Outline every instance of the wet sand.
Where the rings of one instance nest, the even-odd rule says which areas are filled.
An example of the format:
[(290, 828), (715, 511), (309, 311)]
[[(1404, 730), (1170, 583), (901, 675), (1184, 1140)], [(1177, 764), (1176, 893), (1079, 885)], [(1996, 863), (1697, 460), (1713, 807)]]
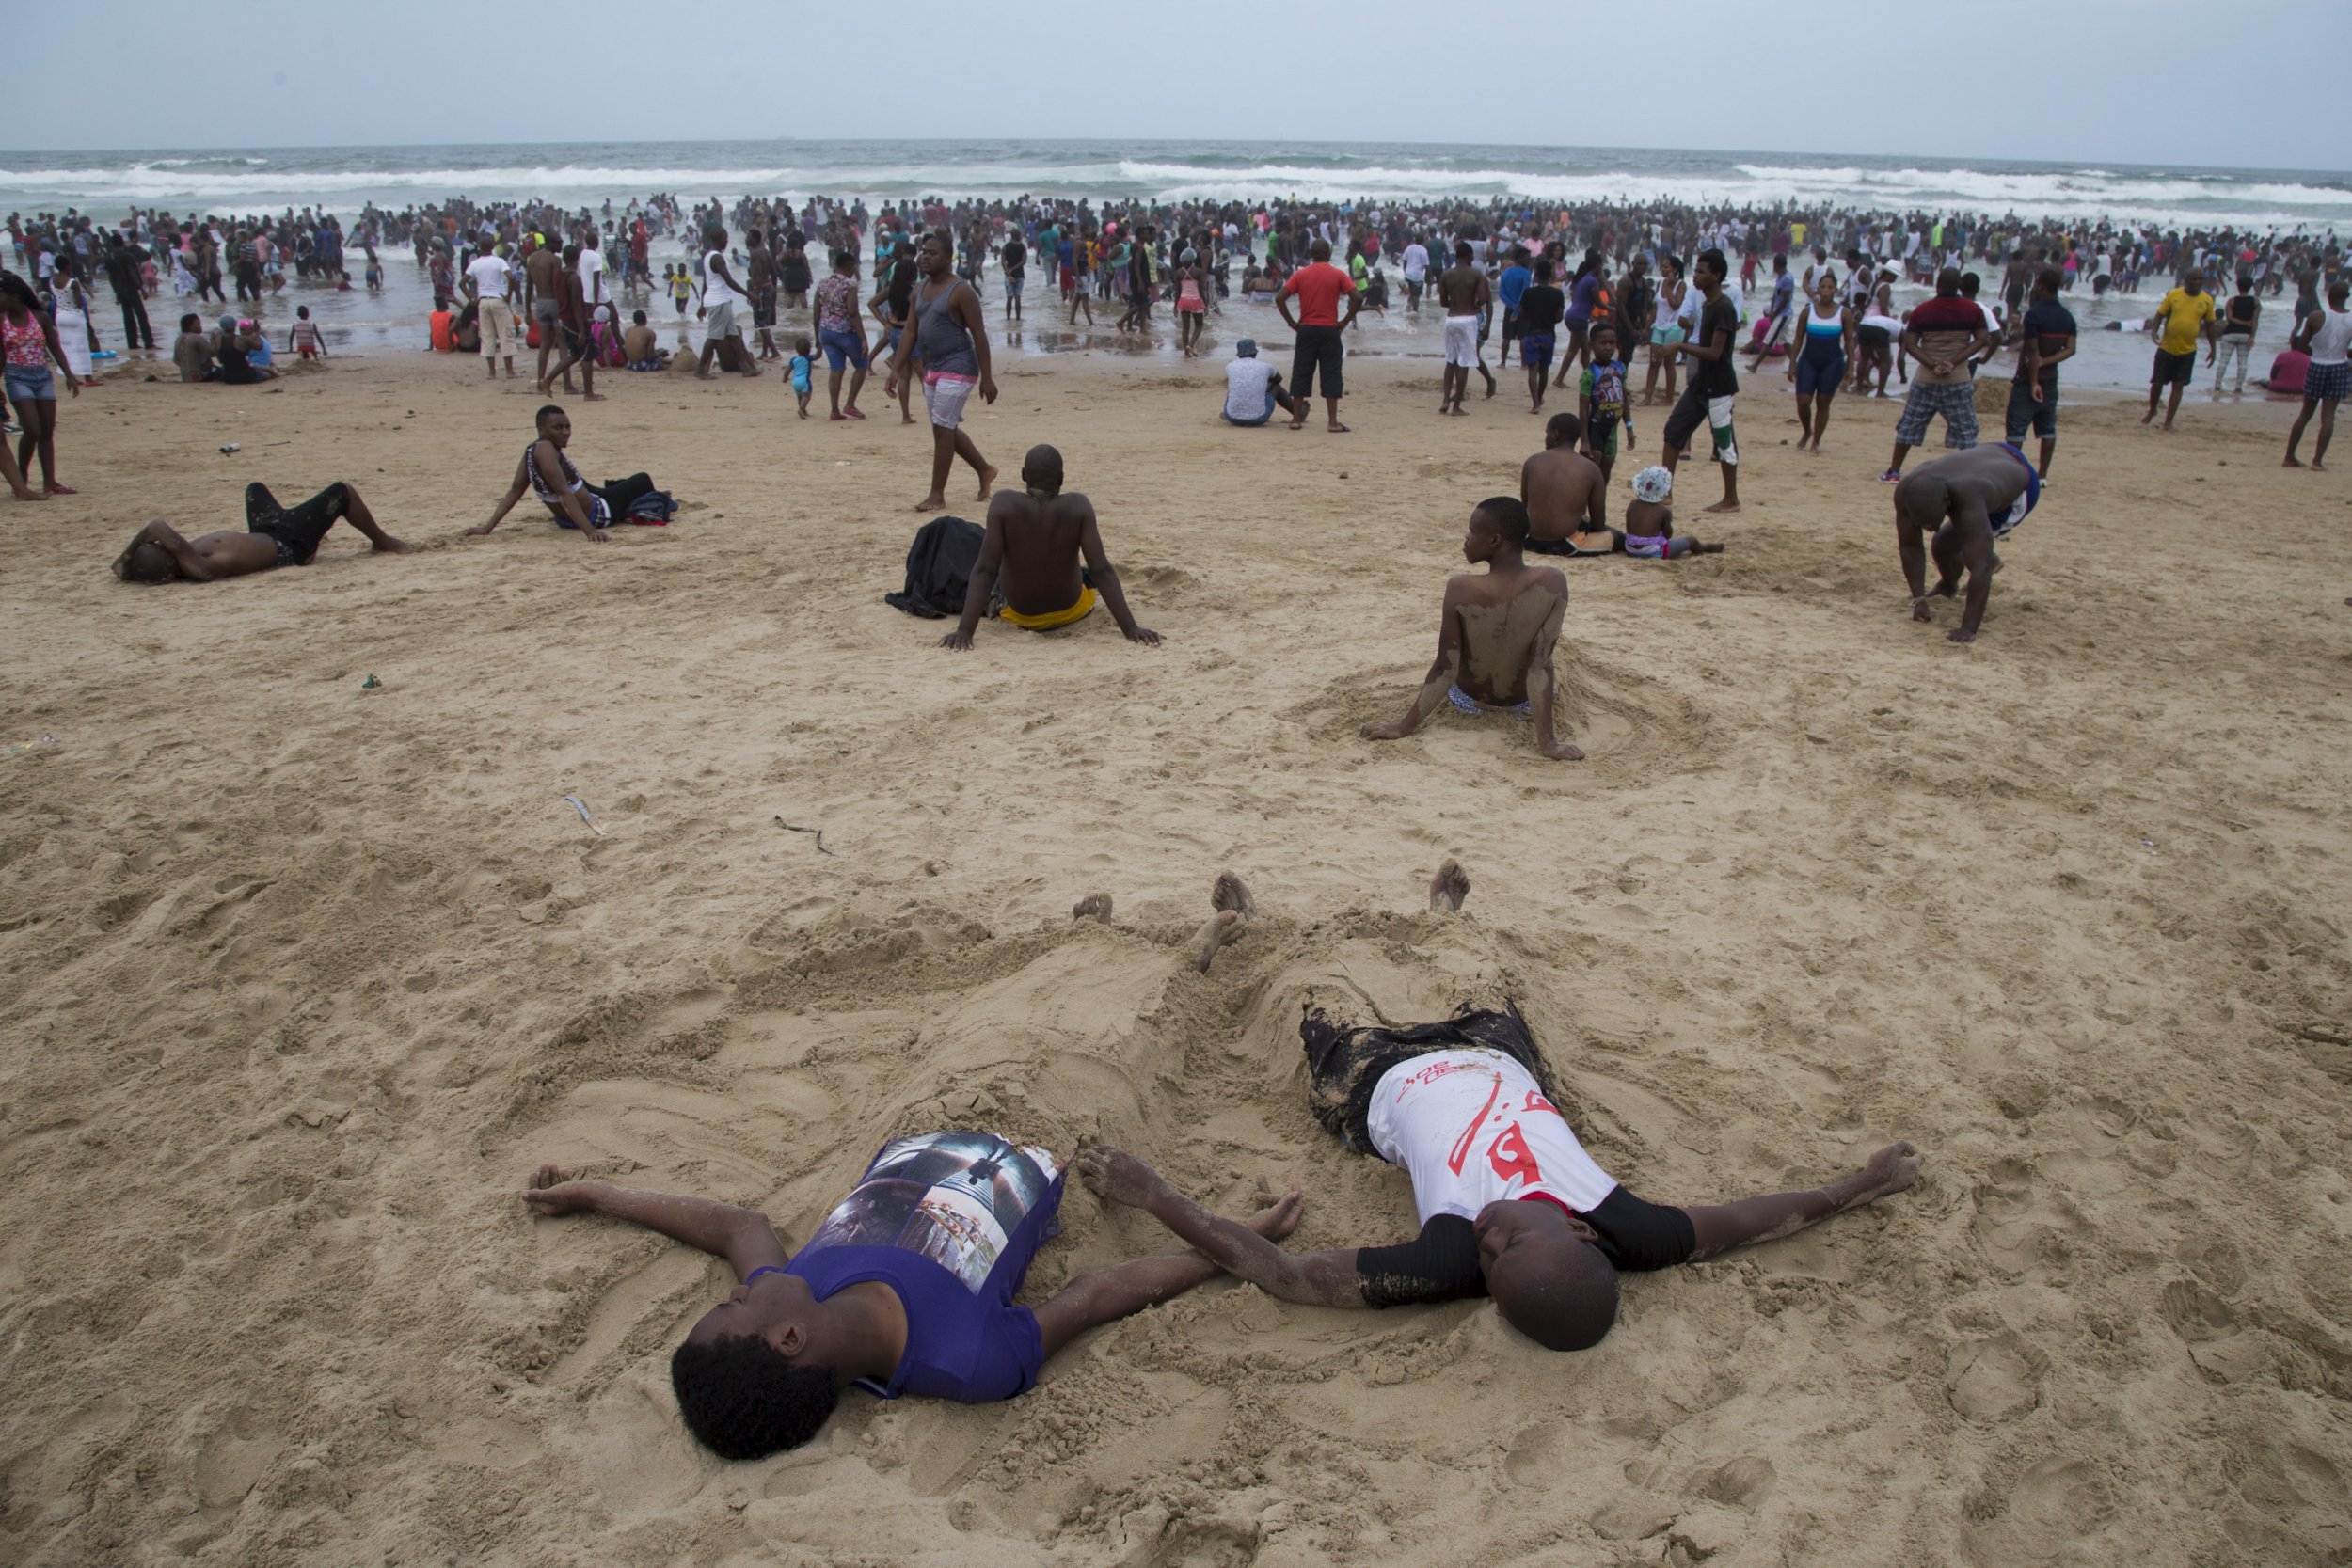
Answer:
[[(16, 1562), (1161, 1564), (2337, 1562), (2351, 1549), (2346, 1147), (2352, 483), (2278, 467), (2284, 408), (2189, 406), (2169, 438), (2122, 405), (2070, 407), (2057, 487), (2009, 546), (1982, 640), (1966, 649), (1908, 621), (1882, 468), (1896, 409), (1842, 401), (1822, 457), (1795, 455), (1791, 400), (1752, 392), (1740, 408), (1743, 514), (1707, 528), (1731, 553), (1673, 563), (1574, 561), (1560, 673), (1585, 691), (1579, 765), (1537, 759), (1525, 722), (1450, 713), (1401, 743), (1359, 740), (1418, 686), (1469, 506), (1510, 486), (1541, 425), (1506, 398), (1440, 420), (1433, 368), (1351, 362), (1350, 436), (1219, 427), (1216, 371), (1018, 362), (970, 428), (993, 462), (1056, 441), (1159, 649), (1129, 646), (1104, 615), (1047, 636), (986, 625), (969, 656), (888, 607), (926, 481), (924, 431), (797, 421), (781, 384), (614, 375), (610, 403), (572, 406), (589, 475), (647, 470), (687, 502), (676, 523), (592, 548), (524, 509), (492, 539), (458, 541), (504, 490), (537, 398), (421, 354), (342, 358), (265, 391), (117, 381), (62, 407), (65, 500), (6, 504), (4, 740), (55, 740), (0, 762), (1, 1557)], [(1902, 1135), (1929, 1153), (1917, 1188), (1814, 1231), (1709, 1264), (1630, 1280), (1611, 1338), (1573, 1359), (1534, 1350), (1481, 1302), (1376, 1314), (1300, 1309), (1220, 1283), (1086, 1339), (1021, 1401), (978, 1409), (850, 1397), (811, 1449), (747, 1466), (698, 1453), (675, 1417), (666, 1354), (725, 1281), (720, 1265), (609, 1221), (531, 1219), (516, 1196), (538, 1163), (755, 1203), (803, 1235), (894, 1132), (977, 1122), (1058, 1151), (1116, 1140), (1227, 1206), (1265, 1177), (1307, 1189), (1306, 1248), (1402, 1240), (1415, 1228), (1403, 1176), (1341, 1150), (1309, 1117), (1295, 1022), (1309, 994), (1408, 1021), (1496, 988), (1518, 997), (1596, 1157), (1645, 1196), (1688, 1201), (1827, 1178)], [(418, 554), (381, 560), (339, 530), (311, 569), (147, 591), (103, 569), (141, 521), (231, 527), (253, 478), (290, 499), (349, 477)], [(1028, 1295), (1165, 1239), (1073, 1187)], [(1263, 911), (1199, 974), (1192, 940), (1228, 867)], [(1476, 882), (1461, 915), (1424, 912), (1431, 873), (1452, 856)], [(1115, 895), (1112, 925), (1069, 912), (1095, 891)]]

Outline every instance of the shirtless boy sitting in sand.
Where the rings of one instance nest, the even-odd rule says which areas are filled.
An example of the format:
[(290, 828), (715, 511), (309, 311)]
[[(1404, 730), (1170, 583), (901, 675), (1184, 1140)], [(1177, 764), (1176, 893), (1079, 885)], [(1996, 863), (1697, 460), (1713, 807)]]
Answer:
[[(1992, 578), (2002, 562), (1994, 548), (2037, 506), (2042, 485), (2038, 473), (2016, 448), (1995, 444), (1948, 454), (1921, 466), (1897, 484), (1894, 499), (1899, 556), (1911, 596), (1914, 621), (1932, 623), (1931, 597), (1957, 597), (1959, 578), (1965, 568), (1968, 583), (1960, 626), (1947, 635), (1952, 642), (1973, 642), (1988, 603)], [(1931, 550), (1938, 567), (1938, 581), (1931, 591), (1925, 581), (1925, 560)]]
[[(1914, 1184), (1923, 1159), (1909, 1141), (1883, 1147), (1860, 1168), (1819, 1187), (1701, 1207), (1664, 1207), (1635, 1196), (1590, 1158), (1557, 1107), (1550, 1071), (1516, 1006), (1507, 1000), (1438, 1023), (1375, 1027), (1344, 1023), (1310, 1006), (1301, 1022), (1313, 1116), (1352, 1151), (1377, 1154), (1409, 1174), (1422, 1230), (1406, 1243), (1292, 1255), (1258, 1230), (1203, 1211), (1136, 1155), (1106, 1147), (1086, 1150), (1076, 1164), (1082, 1180), (1106, 1199), (1144, 1209), (1227, 1272), (1286, 1302), (1334, 1307), (1383, 1307), (1489, 1295), (1505, 1321), (1545, 1348), (1572, 1352), (1598, 1343), (1617, 1317), (1619, 1272), (1656, 1270), (1779, 1238)], [(1458, 910), (1470, 882), (1451, 860), (1431, 885), (1432, 909)]]
[(1691, 555), (1724, 553), (1724, 545), (1708, 544), (1692, 535), (1677, 535), (1674, 531), (1671, 499), (1675, 472), (1658, 465), (1638, 472), (1633, 481), (1634, 499), (1629, 503), (1621, 544), (1626, 554), (1633, 559), (1670, 560)]
[(292, 509), (280, 506), (263, 484), (250, 483), (246, 491), (246, 531), (219, 531), (186, 539), (161, 518), (146, 524), (111, 565), (114, 573), (122, 581), (154, 584), (175, 580), (207, 581), (311, 562), (322, 539), (337, 520), (345, 520), (371, 541), (376, 553), (409, 554), (414, 547), (382, 531), (354, 486), (340, 481)]
[(1024, 629), (1041, 631), (1074, 624), (1091, 613), (1100, 596), (1127, 640), (1152, 647), (1161, 642), (1158, 633), (1137, 626), (1126, 602), (1118, 574), (1104, 552), (1094, 510), (1085, 494), (1062, 492), (1063, 460), (1056, 448), (1041, 444), (1027, 452), (1022, 472), (1023, 494), (998, 493), (992, 498), (981, 549), (971, 577), (959, 627), (941, 641), (941, 647), (970, 650), (980, 617), (987, 611), (1002, 577), (1002, 620)]
[(1522, 557), (1530, 533), (1529, 508), (1516, 498), (1495, 497), (1481, 502), (1472, 512), (1461, 550), (1467, 562), (1489, 567), (1484, 575), (1458, 574), (1450, 578), (1442, 599), (1439, 652), (1407, 714), (1394, 723), (1363, 725), (1365, 738), (1386, 740), (1410, 736), (1448, 702), (1464, 713), (1531, 712), (1535, 724), (1537, 751), (1550, 760), (1583, 760), (1583, 752), (1555, 736), (1553, 655), (1567, 600), (1567, 580), (1559, 568), (1529, 564)]
[[(627, 1189), (541, 1166), (522, 1198), (540, 1214), (600, 1213), (634, 1223), (727, 1260), (738, 1280), (726, 1300), (705, 1313), (672, 1356), (671, 1381), (688, 1428), (723, 1459), (750, 1460), (802, 1446), (818, 1433), (850, 1383), (887, 1399), (909, 1393), (975, 1404), (1011, 1398), (1031, 1388), (1044, 1361), (1088, 1330), (1159, 1304), (1216, 1275), (1218, 1268), (1195, 1252), (1148, 1257), (1079, 1275), (1034, 1310), (1012, 1302), (1037, 1248), (1056, 1231), (1064, 1180), (1053, 1154), (984, 1132), (952, 1131), (897, 1138), (882, 1148), (855, 1187), (796, 1250), (762, 1212), (713, 1200)], [(1279, 1198), (1262, 1191), (1260, 1212), (1239, 1226), (1273, 1243), (1295, 1228), (1303, 1203), (1295, 1190)]]
[(1578, 414), (1563, 412), (1550, 418), (1545, 430), (1545, 450), (1528, 458), (1522, 467), (1520, 498), (1529, 515), (1530, 532), (1526, 546), (1528, 552), (1565, 556), (1607, 555), (1622, 547), (1622, 535), (1608, 526), (1606, 515), (1606, 478), (1598, 465), (1577, 451), (1583, 426)]

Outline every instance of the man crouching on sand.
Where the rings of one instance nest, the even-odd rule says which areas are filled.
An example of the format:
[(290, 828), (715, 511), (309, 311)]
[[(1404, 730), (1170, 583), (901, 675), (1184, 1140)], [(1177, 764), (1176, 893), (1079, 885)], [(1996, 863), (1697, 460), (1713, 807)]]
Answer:
[(1126, 602), (1119, 577), (1104, 552), (1094, 510), (1085, 494), (1063, 492), (1063, 461), (1057, 449), (1042, 444), (1028, 451), (1022, 472), (1024, 494), (998, 493), (992, 498), (982, 544), (957, 630), (942, 639), (941, 647), (970, 650), (977, 626), (1001, 582), (1001, 619), (1023, 629), (1041, 631), (1075, 624), (1091, 613), (1100, 596), (1127, 640), (1152, 647), (1162, 641), (1156, 632), (1137, 626)]
[[(885, 1399), (911, 1393), (976, 1404), (1011, 1398), (1032, 1387), (1043, 1362), (1088, 1330), (1161, 1303), (1214, 1276), (1219, 1269), (1194, 1251), (1140, 1259), (1081, 1275), (1033, 1310), (1012, 1302), (1037, 1247), (1056, 1233), (1064, 1179), (1053, 1154), (982, 1132), (951, 1131), (898, 1138), (882, 1148), (855, 1187), (795, 1250), (762, 1212), (713, 1200), (629, 1190), (542, 1166), (522, 1197), (539, 1214), (602, 1213), (644, 1227), (725, 1259), (739, 1283), (697, 1322), (672, 1357), (672, 1384), (687, 1426), (705, 1446), (727, 1460), (752, 1460), (805, 1444), (825, 1425), (844, 1386), (854, 1383)], [(1259, 1212), (1240, 1227), (1272, 1243), (1296, 1227), (1303, 1203), (1295, 1190), (1279, 1198), (1262, 1189)]]
[(340, 481), (291, 509), (280, 506), (262, 483), (250, 483), (246, 493), (246, 531), (219, 531), (186, 539), (161, 518), (146, 524), (111, 565), (114, 573), (122, 581), (153, 584), (176, 580), (207, 581), (311, 562), (323, 537), (338, 520), (345, 520), (371, 541), (376, 553), (409, 554), (414, 547), (382, 531), (354, 486)]
[(1531, 565), (1522, 559), (1532, 528), (1527, 506), (1517, 498), (1494, 497), (1474, 508), (1461, 549), (1467, 562), (1488, 566), (1484, 575), (1459, 574), (1449, 578), (1441, 604), (1440, 647), (1407, 714), (1394, 723), (1363, 725), (1365, 738), (1387, 740), (1409, 736), (1448, 702), (1466, 714), (1533, 713), (1538, 752), (1550, 760), (1582, 760), (1584, 752), (1555, 736), (1553, 654), (1567, 602), (1567, 578), (1555, 567)]
[[(1258, 1230), (1205, 1212), (1135, 1155), (1098, 1146), (1078, 1158), (1080, 1177), (1105, 1199), (1143, 1209), (1229, 1273), (1281, 1300), (1318, 1307), (1372, 1308), (1488, 1296), (1508, 1323), (1548, 1350), (1575, 1351), (1598, 1343), (1616, 1319), (1619, 1272), (1656, 1270), (1777, 1239), (1914, 1184), (1923, 1157), (1908, 1141), (1883, 1147), (1861, 1167), (1820, 1186), (1700, 1207), (1665, 1207), (1637, 1197), (1592, 1160), (1559, 1110), (1550, 1070), (1514, 1004), (1505, 999), (1441, 1022), (1365, 1026), (1337, 1021), (1311, 1004), (1301, 1023), (1311, 1114), (1352, 1151), (1384, 1158), (1409, 1176), (1422, 1229), (1409, 1243), (1292, 1255)], [(1457, 911), (1470, 886), (1457, 863), (1446, 861), (1429, 890), (1432, 911)], [(1252, 901), (1231, 875), (1218, 881), (1219, 923), (1233, 926)]]

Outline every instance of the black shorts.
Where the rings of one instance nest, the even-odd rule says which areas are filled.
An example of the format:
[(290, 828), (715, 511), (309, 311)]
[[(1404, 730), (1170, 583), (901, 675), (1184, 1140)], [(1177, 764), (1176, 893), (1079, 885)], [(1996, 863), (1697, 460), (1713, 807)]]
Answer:
[(335, 522), (348, 514), (351, 492), (346, 484), (339, 481), (292, 509), (280, 506), (262, 483), (249, 483), (246, 496), (248, 532), (272, 539), (277, 546), (279, 565), (307, 565), (313, 558), (320, 542)]
[(2054, 441), (2058, 433), (2058, 396), (2054, 376), (2045, 378), (2042, 388), (2047, 396), (2038, 401), (2033, 398), (2030, 386), (2024, 382), (2013, 382), (2005, 413), (2005, 440), (2014, 447), (2026, 437), (2029, 425), (2036, 437)]
[(1515, 341), (1522, 336), (1523, 327), (1521, 319), (1516, 310), (1505, 312), (1502, 322), (1502, 339), (1506, 343)]
[(1888, 328), (1865, 325), (1858, 328), (1858, 341), (1861, 346), (1870, 348), (1888, 348), (1892, 341)]
[(1319, 372), (1322, 395), (1334, 400), (1343, 396), (1343, 341), (1339, 326), (1302, 325), (1296, 333), (1293, 378), (1295, 395), (1302, 397), (1314, 395)]
[(2175, 386), (2185, 388), (2192, 385), (2196, 361), (2196, 350), (2181, 355), (2170, 354), (2159, 348), (2155, 352), (2151, 383), (2153, 387)]
[[(1383, 1076), (1399, 1064), (1435, 1052), (1482, 1048), (1495, 1050), (1520, 1063), (1554, 1104), (1560, 1098), (1549, 1070), (1515, 1005), (1506, 1004), (1506, 1011), (1476, 1010), (1443, 1022), (1397, 1028), (1339, 1025), (1319, 1010), (1306, 1013), (1300, 1027), (1310, 1075), (1310, 1109), (1323, 1126), (1355, 1152), (1376, 1155), (1367, 1127), (1370, 1101)], [(1652, 1271), (1686, 1261), (1695, 1249), (1695, 1230), (1686, 1211), (1642, 1200), (1620, 1184), (1583, 1217), (1599, 1237), (1601, 1253), (1620, 1271)], [(1469, 1223), (1456, 1216), (1438, 1216), (1405, 1248), (1365, 1249), (1379, 1255), (1369, 1267), (1359, 1252), (1359, 1268), (1368, 1278), (1394, 1281), (1394, 1291), (1366, 1290), (1366, 1301), (1374, 1307), (1444, 1297), (1415, 1290), (1416, 1285), (1477, 1275), (1476, 1245)], [(1448, 1254), (1443, 1259), (1408, 1257), (1419, 1248)]]
[(753, 302), (753, 325), (755, 328), (765, 327), (773, 327), (776, 322), (776, 300), (777, 291), (773, 285), (763, 287), (755, 292)]

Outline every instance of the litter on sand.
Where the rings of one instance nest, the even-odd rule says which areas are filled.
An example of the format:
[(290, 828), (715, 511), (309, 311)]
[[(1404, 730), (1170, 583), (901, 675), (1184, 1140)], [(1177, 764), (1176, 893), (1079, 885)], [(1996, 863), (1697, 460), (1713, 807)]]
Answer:
[(794, 832), (814, 834), (816, 847), (820, 853), (837, 857), (837, 852), (826, 848), (822, 841), (822, 829), (801, 827), (786, 822), (779, 814), (774, 818), (777, 825)]
[(608, 836), (605, 830), (594, 820), (589, 809), (580, 798), (574, 795), (567, 795), (562, 799), (574, 807), (582, 821), (587, 825), (600, 837)]

